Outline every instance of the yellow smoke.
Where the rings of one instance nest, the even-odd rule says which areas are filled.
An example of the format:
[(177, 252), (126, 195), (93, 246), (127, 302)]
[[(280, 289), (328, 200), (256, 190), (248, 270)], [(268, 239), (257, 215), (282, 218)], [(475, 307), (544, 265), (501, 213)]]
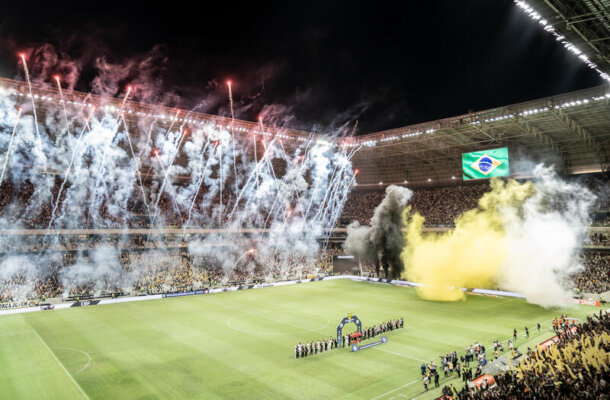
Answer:
[(505, 219), (518, 217), (515, 213), (527, 198), (534, 194), (536, 188), (531, 182), (519, 183), (513, 180), (504, 181), (495, 179), (490, 182), (491, 191), (483, 195), (478, 203), (478, 207), (462, 214), (455, 221), (455, 230), (444, 233), (424, 233), (422, 229), (425, 218), (407, 208), (403, 215), (406, 228), (406, 236), (407, 244), (401, 255), (405, 267), (404, 278), (423, 284), (417, 289), (420, 297), (431, 300), (455, 301), (464, 297), (461, 287), (495, 288), (500, 269), (507, 255), (507, 243), (504, 228)]

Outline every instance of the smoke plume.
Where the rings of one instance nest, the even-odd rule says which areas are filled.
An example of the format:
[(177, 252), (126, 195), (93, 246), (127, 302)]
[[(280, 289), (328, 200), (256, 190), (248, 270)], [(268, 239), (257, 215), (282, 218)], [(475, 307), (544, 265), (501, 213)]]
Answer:
[(345, 244), (345, 250), (349, 253), (359, 257), (364, 261), (374, 263), (379, 271), (380, 266), (384, 269), (387, 278), (391, 268), (391, 275), (396, 278), (400, 276), (404, 268), (400, 255), (405, 243), (403, 235), (404, 222), (402, 216), (404, 210), (412, 196), (413, 192), (405, 187), (391, 185), (386, 188), (386, 194), (384, 199), (375, 209), (370, 226), (362, 226), (357, 222), (350, 224), (347, 229), (348, 234)]
[(589, 190), (576, 183), (562, 181), (551, 167), (539, 165), (534, 168), (532, 181), (521, 183), (511, 180), (491, 180), (492, 190), (481, 197), (477, 208), (469, 211), (457, 218), (454, 230), (443, 234), (426, 234), (422, 232), (423, 218), (418, 214), (405, 210), (406, 238), (407, 244), (401, 256), (406, 266), (405, 274), (406, 278), (423, 284), (417, 291), (422, 298), (433, 300), (457, 300), (463, 297), (462, 287), (496, 288), (522, 293), (529, 302), (546, 307), (563, 305), (568, 295), (566, 283), (568, 276), (583, 269), (579, 262), (578, 255), (586, 234), (589, 220), (589, 210), (595, 199)]

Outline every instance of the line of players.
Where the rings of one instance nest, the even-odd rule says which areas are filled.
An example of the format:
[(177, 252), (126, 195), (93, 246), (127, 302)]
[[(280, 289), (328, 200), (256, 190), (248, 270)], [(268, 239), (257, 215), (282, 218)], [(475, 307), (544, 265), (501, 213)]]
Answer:
[[(330, 337), (329, 339), (306, 343), (299, 343), (294, 346), (294, 353), (296, 359), (329, 351), (337, 348), (339, 344), (336, 338)], [(404, 320), (401, 316), (401, 318), (382, 323), (362, 330), (361, 340), (366, 340), (390, 331), (399, 329), (404, 327)], [(350, 347), (352, 339), (351, 335), (344, 335), (342, 339), (342, 347)]]
[[(372, 327), (368, 328), (362, 330), (362, 340), (366, 340), (377, 336), (390, 331), (399, 329), (404, 327), (404, 320), (401, 316), (401, 318), (376, 325)], [(344, 339), (344, 345), (350, 346), (351, 344), (349, 335), (347, 343)]]

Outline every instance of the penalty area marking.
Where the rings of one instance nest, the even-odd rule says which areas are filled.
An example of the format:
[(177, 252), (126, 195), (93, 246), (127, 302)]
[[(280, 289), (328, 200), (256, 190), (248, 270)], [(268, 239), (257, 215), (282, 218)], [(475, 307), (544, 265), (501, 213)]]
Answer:
[(33, 331), (46, 348), (48, 350), (59, 365), (66, 374), (79, 390), (84, 397), (89, 400), (90, 400), (89, 396), (85, 393), (81, 386), (78, 384), (74, 378), (65, 367), (57, 357), (55, 354), (44, 340), (39, 334), (35, 328), (34, 327)]
[(85, 351), (79, 349), (68, 347), (51, 347), (54, 349), (66, 350), (78, 352), (87, 356), (88, 360), (86, 364), (72, 375), (76, 375), (78, 374), (87, 368), (90, 364), (92, 360), (92, 359), (89, 353)]

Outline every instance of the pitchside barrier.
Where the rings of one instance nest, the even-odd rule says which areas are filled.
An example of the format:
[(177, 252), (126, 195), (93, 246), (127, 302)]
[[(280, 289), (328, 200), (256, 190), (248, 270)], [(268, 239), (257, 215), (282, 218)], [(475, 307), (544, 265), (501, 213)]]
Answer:
[[(317, 277), (308, 279), (283, 281), (264, 284), (256, 284), (209, 289), (205, 289), (193, 291), (129, 297), (123, 297), (112, 299), (95, 300), (95, 304), (98, 305), (147, 300), (195, 295), (253, 289), (272, 287), (290, 285), (323, 280), (348, 279), (355, 281), (363, 281), (382, 284), (391, 284), (399, 286), (412, 287), (421, 287), (420, 283), (398, 280), (394, 280), (379, 278), (374, 278), (351, 275), (336, 275), (338, 276)], [(509, 297), (524, 298), (524, 295), (518, 293), (484, 289), (472, 289), (462, 288), (462, 291), (486, 295)], [(0, 310), (0, 315), (23, 313), (41, 311), (41, 307), (28, 307), (13, 309)], [(77, 307), (76, 303), (81, 303), (81, 307), (83, 302), (68, 303), (56, 304), (54, 309), (59, 309), (73, 307)], [(593, 301), (584, 301), (580, 304), (599, 306), (599, 302)], [(88, 301), (89, 305), (94, 305), (92, 301)]]

